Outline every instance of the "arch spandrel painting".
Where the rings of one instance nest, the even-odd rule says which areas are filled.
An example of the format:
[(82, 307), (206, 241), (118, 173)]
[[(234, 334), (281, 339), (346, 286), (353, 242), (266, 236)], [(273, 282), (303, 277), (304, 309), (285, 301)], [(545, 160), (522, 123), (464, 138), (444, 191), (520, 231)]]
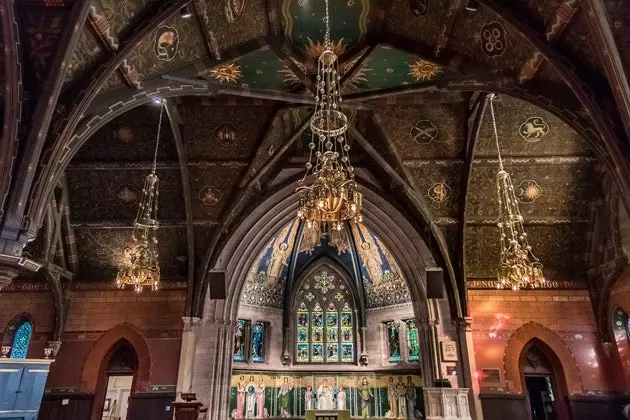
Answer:
[(243, 292), (241, 302), (247, 304), (266, 307), (282, 308), (284, 300), (284, 291), (290, 255), (293, 249), (298, 230), (299, 222), (295, 220), (284, 227), (275, 235), (261, 252), (249, 271), (248, 276)]
[(343, 231), (329, 240), (311, 237), (307, 233), (296, 243), (299, 227), (299, 221), (295, 220), (282, 228), (269, 242), (261, 252), (249, 271), (241, 302), (250, 305), (282, 309), (284, 305), (284, 292), (287, 279), (289, 262), (292, 253), (296, 252), (296, 277), (312, 262), (321, 257), (335, 258), (350, 273), (354, 271), (352, 242), (355, 246), (356, 254), (364, 290), (366, 307), (371, 308), (383, 307), (410, 302), (410, 293), (404, 277), (394, 255), (372, 231), (362, 224), (352, 224), (348, 230), (352, 234), (352, 239)]
[(408, 287), (399, 266), (391, 252), (374, 233), (362, 224), (352, 224), (352, 232), (361, 263), (361, 270), (368, 308), (381, 307), (410, 302), (410, 295)]

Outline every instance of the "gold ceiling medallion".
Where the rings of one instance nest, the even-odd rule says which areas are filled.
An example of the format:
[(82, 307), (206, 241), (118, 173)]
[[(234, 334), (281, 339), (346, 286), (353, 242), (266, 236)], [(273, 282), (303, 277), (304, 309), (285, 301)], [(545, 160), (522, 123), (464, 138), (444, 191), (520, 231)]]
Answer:
[[(498, 289), (509, 288), (516, 290), (523, 288), (536, 288), (541, 287), (547, 282), (542, 273), (543, 266), (533, 252), (528, 242), (528, 237), (523, 225), (523, 218), (520, 212), (517, 199), (510, 175), (504, 169), (500, 152), (499, 141), (494, 109), (495, 94), (489, 94), (490, 106), (499, 164), (499, 170), (496, 178), (497, 184), (499, 211), (499, 219), (498, 223), (500, 238), (500, 258), (498, 270)], [(530, 192), (535, 195), (534, 187)]]
[(311, 141), (308, 146), (310, 150), (309, 160), (306, 164), (306, 173), (298, 183), (296, 191), (299, 202), (298, 217), (305, 221), (306, 229), (314, 239), (323, 236), (333, 239), (337, 232), (341, 232), (346, 221), (360, 222), (363, 196), (357, 183), (354, 178), (354, 169), (350, 163), (349, 155), (350, 145), (347, 139), (348, 117), (339, 109), (342, 101), (339, 84), (340, 78), (337, 66), (337, 56), (333, 51), (330, 39), (330, 22), (328, 4), (327, 0), (325, 20), (326, 28), (324, 46), (318, 61), (317, 87), (315, 111), (312, 116), (310, 123), (312, 134)]
[(440, 73), (441, 71), (440, 67), (437, 64), (421, 59), (415, 61), (409, 65), (409, 71), (408, 75), (413, 77), (417, 81), (423, 81), (432, 79)]
[(173, 27), (167, 26), (162, 26), (157, 30), (155, 38), (154, 52), (159, 61), (170, 61), (174, 59), (178, 51), (179, 37), (177, 30)]
[(547, 135), (549, 130), (549, 125), (544, 121), (542, 117), (529, 117), (519, 128), (519, 134), (525, 141), (534, 143), (540, 141), (543, 137)]
[(118, 265), (116, 283), (119, 288), (133, 287), (138, 293), (145, 288), (158, 290), (160, 280), (160, 270), (157, 246), (158, 242), (157, 235), (159, 224), (157, 219), (159, 188), (159, 180), (156, 174), (158, 152), (164, 109), (166, 105), (164, 100), (159, 100), (160, 110), (153, 163), (151, 173), (146, 177), (139, 204), (137, 215), (133, 223), (134, 229), (132, 236), (132, 244), (125, 247), (122, 251), (122, 257)]
[(242, 75), (240, 65), (233, 63), (227, 65), (223, 65), (209, 71), (211, 77), (212, 77), (221, 83), (236, 83)]

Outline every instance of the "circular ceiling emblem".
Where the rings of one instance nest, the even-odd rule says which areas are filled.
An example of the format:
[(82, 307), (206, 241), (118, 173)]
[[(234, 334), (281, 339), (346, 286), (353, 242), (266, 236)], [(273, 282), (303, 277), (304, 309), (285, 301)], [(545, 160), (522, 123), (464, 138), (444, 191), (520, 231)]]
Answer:
[(516, 198), (522, 203), (532, 203), (542, 195), (542, 188), (536, 181), (532, 180), (525, 180), (518, 185), (514, 190)]
[(227, 65), (223, 65), (216, 68), (210, 70), (210, 74), (213, 78), (221, 83), (235, 83), (241, 76), (241, 70), (240, 66), (234, 63)]
[(481, 30), (481, 46), (484, 53), (491, 57), (500, 56), (505, 52), (507, 45), (506, 33), (504, 27), (499, 22), (493, 21), (484, 25)]
[(434, 139), (435, 140), (438, 134), (438, 129), (431, 121), (427, 120), (421, 120), (414, 125), (411, 129), (410, 133), (415, 142), (422, 145), (431, 143)]
[(540, 141), (543, 137), (547, 135), (549, 131), (549, 125), (544, 121), (542, 117), (529, 117), (519, 128), (519, 134), (525, 141), (534, 143)]
[(120, 124), (113, 130), (112, 135), (115, 140), (121, 143), (127, 144), (132, 142), (134, 138), (134, 132), (132, 128), (124, 124)]
[(408, 5), (411, 12), (414, 16), (418, 17), (427, 15), (429, 11), (428, 0), (407, 0)]
[(218, 204), (222, 197), (222, 193), (216, 188), (212, 186), (205, 186), (199, 193), (199, 198), (204, 205), (211, 206)]
[(217, 141), (222, 144), (226, 146), (231, 146), (236, 142), (237, 134), (237, 130), (233, 124), (226, 122), (222, 122), (214, 131), (214, 136)]
[(177, 31), (174, 27), (166, 26), (162, 26), (156, 30), (154, 52), (159, 61), (171, 61), (176, 55), (178, 50), (179, 36)]
[(440, 203), (445, 201), (449, 199), (452, 193), (451, 188), (447, 184), (443, 182), (439, 182), (430, 187), (428, 191), (428, 196), (434, 201)]
[(125, 205), (133, 205), (137, 203), (139, 196), (138, 191), (132, 186), (126, 184), (122, 184), (124, 185), (119, 186), (117, 190), (115, 195), (118, 201)]

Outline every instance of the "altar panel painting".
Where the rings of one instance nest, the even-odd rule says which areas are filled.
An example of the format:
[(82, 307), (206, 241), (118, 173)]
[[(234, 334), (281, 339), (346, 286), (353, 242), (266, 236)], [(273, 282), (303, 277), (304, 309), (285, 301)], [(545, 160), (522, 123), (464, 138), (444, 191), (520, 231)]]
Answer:
[(346, 409), (350, 411), (351, 415), (358, 418), (380, 418), (421, 419), (423, 408), (421, 385), (423, 377), (412, 373), (352, 373), (294, 373), (288, 374), (272, 372), (265, 373), (242, 371), (235, 371), (232, 377), (230, 406), (231, 418), (237, 419), (254, 418), (272, 418), (304, 417), (306, 410)]

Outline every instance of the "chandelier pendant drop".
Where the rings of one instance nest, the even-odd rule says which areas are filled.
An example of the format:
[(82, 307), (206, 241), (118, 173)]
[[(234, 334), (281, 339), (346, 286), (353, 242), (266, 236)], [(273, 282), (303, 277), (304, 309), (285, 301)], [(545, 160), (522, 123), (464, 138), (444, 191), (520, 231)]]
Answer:
[(546, 280), (543, 275), (543, 266), (533, 252), (528, 242), (528, 237), (523, 225), (523, 218), (520, 212), (510, 175), (504, 169), (499, 146), (499, 141), (494, 109), (495, 94), (489, 94), (491, 113), (499, 163), (499, 170), (496, 177), (497, 184), (499, 211), (499, 220), (497, 224), (500, 235), (500, 260), (497, 272), (498, 280), (497, 288), (501, 289), (508, 288), (515, 290), (526, 288), (538, 288), (544, 286)]
[(330, 35), (330, 23), (328, 5), (328, 0), (326, 0), (325, 31), (325, 47), (318, 60), (317, 86), (315, 110), (310, 121), (312, 136), (309, 145), (310, 153), (304, 177), (299, 181), (296, 191), (299, 202), (298, 217), (305, 221), (306, 229), (311, 230), (314, 236), (324, 236), (329, 238), (343, 229), (344, 221), (362, 222), (361, 212), (363, 196), (357, 183), (354, 178), (354, 169), (350, 163), (349, 155), (350, 145), (347, 139), (348, 118), (340, 109), (342, 99), (340, 89), (340, 76), (338, 69), (337, 57), (332, 50)]
[(145, 179), (137, 215), (133, 223), (134, 229), (132, 236), (132, 243), (123, 249), (121, 259), (119, 263), (116, 283), (119, 288), (133, 287), (137, 293), (146, 288), (153, 290), (158, 290), (160, 281), (160, 270), (157, 246), (158, 242), (157, 235), (159, 224), (157, 218), (159, 190), (159, 180), (156, 174), (157, 158), (164, 109), (166, 105), (164, 100), (160, 100), (160, 112), (153, 163), (151, 172)]

